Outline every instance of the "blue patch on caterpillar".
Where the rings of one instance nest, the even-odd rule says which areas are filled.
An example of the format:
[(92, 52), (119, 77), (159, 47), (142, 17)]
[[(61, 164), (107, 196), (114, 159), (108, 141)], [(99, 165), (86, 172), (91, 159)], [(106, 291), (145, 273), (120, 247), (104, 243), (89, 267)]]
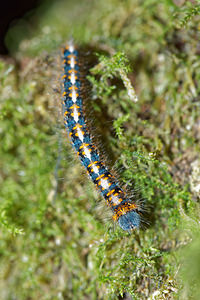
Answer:
[(135, 211), (130, 211), (120, 217), (118, 220), (119, 225), (122, 229), (126, 231), (130, 231), (130, 230), (135, 228), (139, 228), (141, 219), (139, 214)]

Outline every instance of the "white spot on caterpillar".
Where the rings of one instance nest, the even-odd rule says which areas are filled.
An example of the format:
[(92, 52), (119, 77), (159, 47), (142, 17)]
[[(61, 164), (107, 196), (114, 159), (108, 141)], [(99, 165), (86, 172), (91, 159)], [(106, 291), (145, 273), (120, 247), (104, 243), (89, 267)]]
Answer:
[(73, 110), (74, 118), (74, 119), (77, 124), (79, 117), (78, 112), (76, 107), (74, 107), (74, 112)]
[(72, 91), (72, 101), (75, 103), (77, 99), (77, 94), (74, 88)]
[(111, 195), (112, 200), (111, 201), (116, 205), (118, 205), (120, 203), (119, 198), (120, 200), (119, 196), (117, 196)]
[(108, 180), (104, 179), (101, 179), (101, 185), (104, 189), (108, 189), (109, 188), (109, 184)]
[(75, 77), (75, 73), (73, 71), (71, 74), (71, 80), (70, 78), (72, 85), (74, 85), (76, 81)]
[(69, 52), (73, 53), (72, 52), (74, 51), (74, 47), (75, 46), (71, 45), (69, 47)]
[(83, 133), (80, 129), (79, 127), (77, 130), (77, 132), (78, 136), (81, 141), (83, 142), (84, 137)]
[(91, 155), (89, 149), (86, 147), (84, 147), (84, 151), (86, 156), (90, 161), (91, 159)]
[(73, 56), (70, 61), (70, 67), (73, 68), (74, 68), (75, 64), (75, 60)]
[(93, 165), (92, 164), (93, 171), (98, 174), (99, 174), (99, 168), (97, 166)]

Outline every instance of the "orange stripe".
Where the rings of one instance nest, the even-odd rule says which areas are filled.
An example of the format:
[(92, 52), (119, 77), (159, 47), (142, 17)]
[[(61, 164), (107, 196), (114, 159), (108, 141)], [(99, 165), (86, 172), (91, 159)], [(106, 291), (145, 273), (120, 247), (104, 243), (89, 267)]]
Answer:
[(110, 196), (113, 192), (114, 194), (115, 189), (112, 190), (105, 195)]
[(71, 54), (66, 57), (72, 58), (72, 57), (76, 58), (77, 57), (73, 54)]
[[(71, 75), (67, 77), (70, 79), (71, 81)], [(75, 76), (75, 80), (77, 80), (77, 76)]]
[(79, 108), (81, 107), (75, 104), (74, 104), (69, 108), (71, 109), (75, 108)]
[(132, 204), (128, 203), (126, 205), (125, 203), (122, 207), (118, 206), (120, 207), (115, 211), (115, 213), (112, 218), (113, 218), (114, 221), (118, 220), (120, 216), (124, 215), (128, 212), (137, 208), (136, 204)]
[(83, 126), (78, 124), (74, 126), (73, 129), (74, 130), (81, 128), (83, 128), (81, 127)]
[(79, 148), (79, 150), (85, 147), (88, 147), (90, 145), (88, 144), (83, 143)]
[[(70, 113), (72, 114), (70, 115), (74, 117), (74, 113)], [(78, 113), (78, 116), (80, 116), (80, 113)]]
[(68, 69), (68, 73), (76, 73), (78, 72), (74, 69), (70, 69), (69, 71)]
[(79, 89), (75, 86), (73, 84), (70, 88), (69, 86), (69, 90), (74, 89), (78, 90), (76, 89)]
[[(88, 167), (92, 167), (91, 166), (98, 163), (98, 161), (94, 161), (96, 162), (92, 162), (92, 163), (88, 165)], [(97, 166), (98, 168), (100, 167), (98, 166)]]
[[(77, 61), (75, 59), (74, 62), (75, 66), (77, 63)], [(67, 63), (70, 64), (71, 62), (71, 60), (68, 60)], [(68, 55), (68, 57), (69, 57), (69, 56)]]
[[(72, 93), (70, 93), (69, 96), (70, 97), (72, 98)], [(78, 95), (80, 94), (76, 93), (76, 97), (80, 96)]]
[(97, 181), (106, 175), (104, 174), (100, 175), (100, 176), (96, 178)]

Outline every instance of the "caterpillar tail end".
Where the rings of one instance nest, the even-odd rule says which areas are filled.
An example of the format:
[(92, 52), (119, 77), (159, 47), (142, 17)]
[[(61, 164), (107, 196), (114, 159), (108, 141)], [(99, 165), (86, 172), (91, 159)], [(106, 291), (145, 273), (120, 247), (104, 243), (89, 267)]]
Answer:
[(136, 211), (132, 210), (133, 211), (130, 211), (125, 214), (120, 216), (118, 220), (117, 220), (120, 227), (124, 230), (129, 232), (134, 229), (139, 228), (140, 224), (140, 216)]

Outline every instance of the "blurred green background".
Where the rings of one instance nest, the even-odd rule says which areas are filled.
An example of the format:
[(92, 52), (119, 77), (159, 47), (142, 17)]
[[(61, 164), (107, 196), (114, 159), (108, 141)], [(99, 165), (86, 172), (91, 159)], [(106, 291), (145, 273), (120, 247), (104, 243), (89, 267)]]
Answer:
[[(200, 195), (200, 44), (200, 6), (198, 1), (175, 0), (171, 1), (112, 0), (56, 1), (42, 1), (39, 7), (26, 15), (10, 28), (4, 40), (11, 54), (0, 59), (0, 132), (1, 136), (0, 165), (0, 299), (13, 300), (50, 299), (200, 299), (200, 293), (200, 209), (199, 205)], [(71, 36), (86, 55), (85, 66), (92, 56), (98, 54), (89, 74), (90, 88), (89, 105), (93, 112), (89, 117), (92, 127), (96, 127), (109, 164), (114, 167), (122, 184), (144, 203), (144, 224), (141, 229), (130, 234), (113, 227), (103, 201), (85, 174), (71, 147), (63, 127), (60, 100), (61, 69), (60, 49)], [(134, 103), (129, 97), (129, 91), (123, 82), (122, 73), (130, 79), (139, 99)]]

